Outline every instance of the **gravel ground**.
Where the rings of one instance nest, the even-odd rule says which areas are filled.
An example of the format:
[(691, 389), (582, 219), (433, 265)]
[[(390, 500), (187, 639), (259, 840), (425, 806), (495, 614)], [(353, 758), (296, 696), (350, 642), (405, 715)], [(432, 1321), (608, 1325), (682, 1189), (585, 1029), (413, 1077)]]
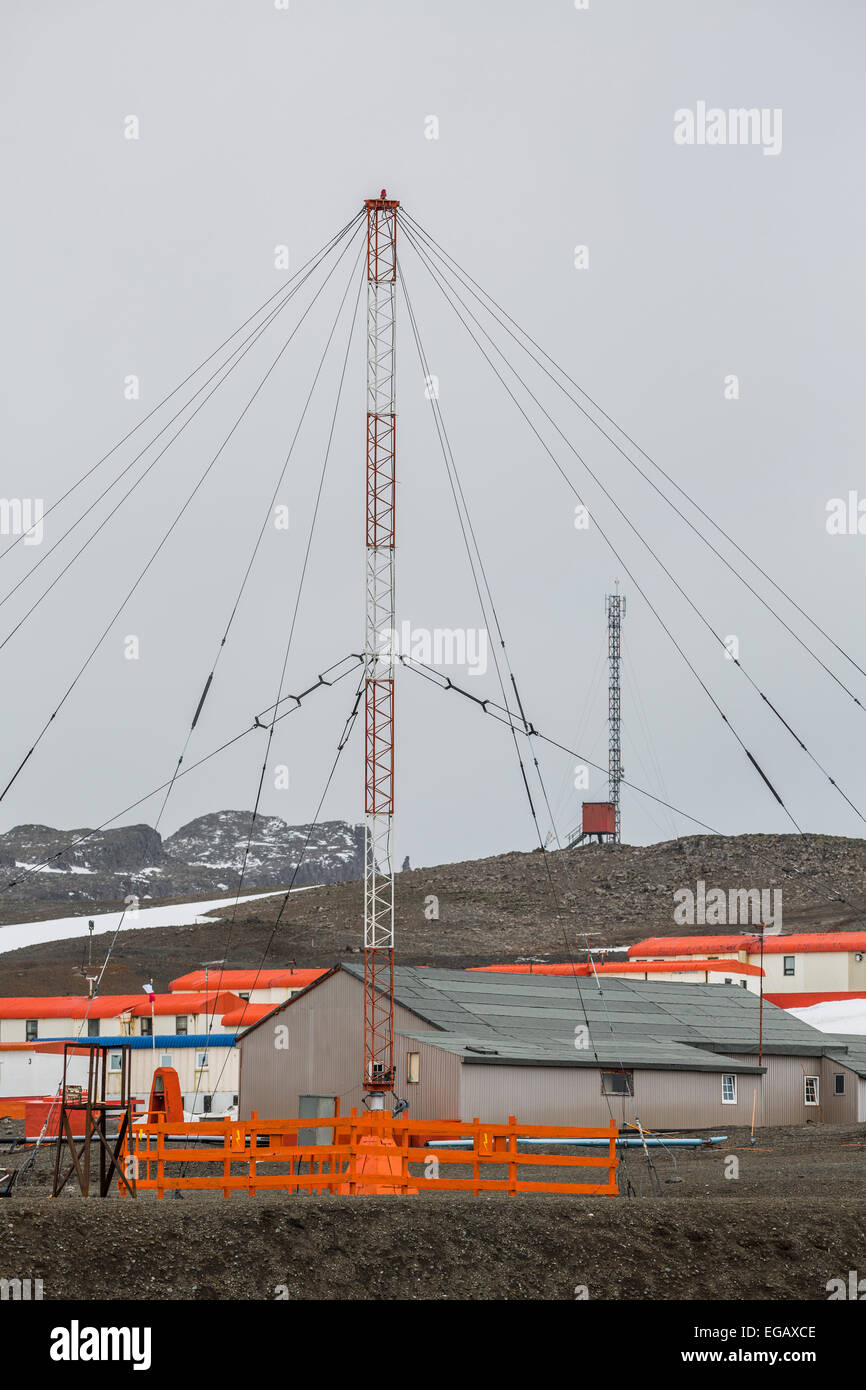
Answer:
[(5, 1276), (42, 1278), (45, 1299), (75, 1298), (165, 1300), (276, 1299), (282, 1285), (290, 1299), (574, 1299), (581, 1285), (592, 1299), (710, 1299), (827, 1300), (827, 1281), (866, 1267), (866, 1201), (825, 1196), (727, 1201), (718, 1197), (621, 1200), (518, 1195), (512, 1198), (423, 1193), (413, 1198), (290, 1198), (264, 1203), (235, 1200), (214, 1203), (48, 1202), (37, 1199), (4, 1203), (0, 1221)]
[[(581, 1285), (593, 1299), (721, 1300), (827, 1300), (827, 1281), (866, 1267), (866, 1126), (809, 1126), (760, 1130), (753, 1148), (746, 1131), (732, 1130), (725, 1144), (671, 1157), (662, 1152), (654, 1157), (662, 1195), (611, 1198), (426, 1192), (412, 1197), (232, 1196), (186, 1193), (182, 1199), (157, 1202), (151, 1193), (133, 1200), (86, 1201), (70, 1191), (54, 1202), (44, 1195), (50, 1155), (43, 1155), (34, 1185), (0, 1204), (1, 1277), (42, 1278), (46, 1300), (87, 1296), (93, 1299), (214, 1300), (324, 1299), (572, 1300)], [(636, 1191), (649, 1193), (642, 1155), (631, 1150), (625, 1166)], [(726, 1177), (732, 1156), (739, 1160), (739, 1177)], [(14, 1167), (20, 1154), (3, 1161)]]

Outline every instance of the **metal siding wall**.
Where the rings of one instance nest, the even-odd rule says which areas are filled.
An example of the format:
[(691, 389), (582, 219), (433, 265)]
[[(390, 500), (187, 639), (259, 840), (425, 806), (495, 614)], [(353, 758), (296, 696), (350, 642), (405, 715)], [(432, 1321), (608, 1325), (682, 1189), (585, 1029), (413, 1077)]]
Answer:
[(756, 1088), (759, 1106), (763, 1079), (760, 1075), (736, 1073), (736, 1103), (729, 1104), (722, 1101), (722, 1073), (674, 1071), (635, 1071), (635, 1100), (642, 1124), (649, 1128), (700, 1129), (728, 1127), (750, 1123)]
[(716, 1073), (634, 1070), (634, 1099), (602, 1096), (600, 1072), (594, 1068), (560, 1068), (495, 1066), (464, 1063), (460, 1072), (462, 1121), (477, 1118), (504, 1123), (510, 1114), (527, 1123), (539, 1123), (606, 1126), (612, 1114), (617, 1123), (633, 1122), (635, 1109), (646, 1128), (697, 1129), (749, 1124), (751, 1117), (753, 1088), (757, 1079), (759, 1099), (762, 1077), (738, 1075), (737, 1103), (729, 1106), (721, 1101), (721, 1075)]
[[(409, 1101), (411, 1116), (419, 1120), (459, 1119), (459, 1074), (461, 1066), (460, 1056), (413, 1039), (397, 1036), (395, 1043), (395, 1064), (397, 1072), (397, 1093)], [(420, 1053), (418, 1083), (407, 1083), (406, 1057), (409, 1052)]]
[[(805, 1105), (804, 1068), (806, 1075), (822, 1076), (822, 1063), (825, 1059), (806, 1056), (790, 1056), (764, 1055), (763, 1062), (767, 1069), (763, 1089), (763, 1107), (759, 1096), (757, 1120), (758, 1125), (776, 1125), (799, 1124), (819, 1118), (818, 1107)], [(822, 1110), (826, 1097), (824, 1083), (821, 1079), (819, 1094)], [(755, 1062), (756, 1056), (744, 1056), (738, 1060)]]
[[(262, 1024), (237, 1044), (243, 1060), (239, 1098), (239, 1118), (248, 1119), (253, 1109), (263, 1119), (296, 1116), (299, 1095), (341, 1095), (341, 1112), (346, 1113), (353, 1107), (362, 1108), (361, 1076), (363, 1068), (363, 983), (342, 970), (295, 999), (277, 1015)], [(395, 1029), (425, 1030), (429, 1026), (404, 1007), (395, 1004)], [(413, 1112), (422, 1118), (426, 1089), (422, 1067), (422, 1082), (411, 1087)], [(288, 1029), (288, 1048), (275, 1048), (275, 1028), (282, 1025)], [(406, 1094), (405, 1048), (401, 1055), (398, 1094)], [(441, 1112), (428, 1117), (443, 1118)]]
[[(843, 1065), (828, 1058), (823, 1058), (821, 1068), (820, 1098), (822, 1116), (827, 1123), (841, 1123), (856, 1122), (858, 1118), (858, 1090), (859, 1076)], [(845, 1095), (836, 1097), (833, 1093), (834, 1074), (842, 1073), (845, 1077)]]
[[(297, 1116), (300, 1095), (341, 1095), (356, 1087), (361, 1065), (362, 993), (359, 985), (341, 971), (294, 1001), (277, 1015), (263, 1023), (238, 1043), (243, 1059), (238, 1117), (247, 1120), (254, 1109), (260, 1119)], [(282, 1035), (275, 1030), (286, 1027), (288, 1047), (275, 1046)]]

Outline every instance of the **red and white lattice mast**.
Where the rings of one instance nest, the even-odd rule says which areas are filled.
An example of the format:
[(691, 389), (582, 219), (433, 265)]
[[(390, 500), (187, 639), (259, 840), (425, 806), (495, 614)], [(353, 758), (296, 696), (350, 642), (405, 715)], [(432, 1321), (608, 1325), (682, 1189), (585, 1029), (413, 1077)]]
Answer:
[(394, 1084), (393, 1010), (394, 953), (394, 892), (393, 831), (394, 789), (394, 665), (393, 634), (395, 630), (394, 571), (395, 549), (395, 358), (397, 201), (388, 200), (384, 189), (379, 197), (367, 200), (367, 282), (366, 581), (365, 676), (365, 845), (364, 934), (365, 985), (363, 1086), (371, 1109), (382, 1110)]

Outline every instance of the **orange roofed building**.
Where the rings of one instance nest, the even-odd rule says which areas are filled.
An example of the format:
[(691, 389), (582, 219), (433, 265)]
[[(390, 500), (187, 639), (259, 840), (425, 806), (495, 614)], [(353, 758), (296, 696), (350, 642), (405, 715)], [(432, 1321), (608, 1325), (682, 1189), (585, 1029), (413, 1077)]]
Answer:
[(155, 1032), (179, 1036), (226, 1031), (237, 1025), (225, 1024), (224, 1017), (230, 1012), (233, 1016), (244, 1007), (244, 1000), (229, 991), (213, 991), (206, 995), (202, 992), (157, 994), (152, 1003), (143, 992), (135, 995), (106, 995), (91, 999), (86, 996), (12, 997), (0, 999), (0, 1043), (27, 1043), (43, 1039), (110, 1036), (148, 1036)]
[(726, 969), (737, 963), (758, 966), (763, 962), (765, 998), (784, 1007), (801, 1007), (833, 999), (866, 996), (866, 932), (830, 932), (764, 936), (762, 953), (760, 934), (709, 936), (650, 937), (629, 947), (628, 956), (631, 962), (672, 965), (676, 962), (724, 963)]
[(327, 972), (322, 969), (275, 969), (270, 967), (257, 969), (197, 970), (172, 980), (169, 985), (171, 993), (209, 988), (231, 991), (253, 1005), (282, 1003), (323, 976)]

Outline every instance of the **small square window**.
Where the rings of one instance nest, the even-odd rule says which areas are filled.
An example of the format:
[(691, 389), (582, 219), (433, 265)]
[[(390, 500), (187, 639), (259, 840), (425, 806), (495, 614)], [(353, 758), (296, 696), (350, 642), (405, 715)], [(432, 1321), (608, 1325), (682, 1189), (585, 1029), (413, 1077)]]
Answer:
[(207, 1069), (209, 1065), (209, 1055), (207, 1051), (196, 1053), (196, 1068), (199, 1070)]
[(736, 1074), (722, 1074), (722, 1102), (726, 1104), (735, 1104), (737, 1100), (737, 1079)]
[(783, 968), (784, 976), (789, 977), (793, 977), (795, 973), (795, 956), (784, 956), (783, 961)]
[(612, 1096), (633, 1096), (633, 1074), (631, 1070), (624, 1069), (617, 1071), (602, 1071), (602, 1094)]
[(407, 1082), (412, 1083), (418, 1083), (420, 1080), (420, 1053), (416, 1052), (411, 1052), (407, 1054)]
[(172, 1055), (162, 1055), (161, 1059), (160, 1066), (164, 1068), (171, 1067), (172, 1065)]
[(188, 1016), (176, 1016), (176, 1027), (175, 1029), (176, 1035), (188, 1035)]
[(845, 1083), (846, 1079), (844, 1073), (836, 1073), (834, 1076), (834, 1095), (839, 1096), (846, 1094), (846, 1088)]

